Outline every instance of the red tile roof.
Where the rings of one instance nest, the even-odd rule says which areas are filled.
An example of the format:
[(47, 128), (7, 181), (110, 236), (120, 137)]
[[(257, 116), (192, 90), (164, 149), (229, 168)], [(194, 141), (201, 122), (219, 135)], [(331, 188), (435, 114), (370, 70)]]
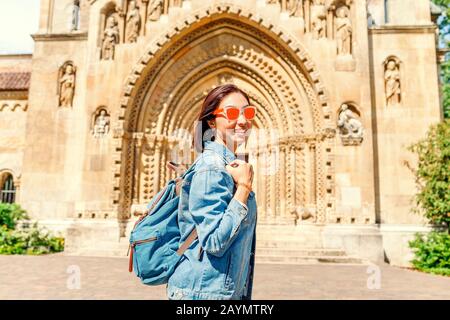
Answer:
[(0, 91), (23, 90), (28, 90), (29, 88), (31, 73), (29, 72), (4, 72), (0, 73)]

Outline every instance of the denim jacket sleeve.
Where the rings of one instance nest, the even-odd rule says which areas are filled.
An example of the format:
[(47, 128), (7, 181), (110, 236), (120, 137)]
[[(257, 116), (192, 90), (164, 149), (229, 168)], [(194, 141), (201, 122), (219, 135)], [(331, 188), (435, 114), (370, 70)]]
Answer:
[(189, 196), (189, 210), (196, 225), (198, 237), (203, 250), (215, 256), (221, 257), (232, 243), (238, 233), (239, 227), (246, 216), (248, 211), (240, 202), (233, 197), (233, 192), (234, 182), (232, 178), (225, 170), (216, 168), (198, 171), (192, 178)]

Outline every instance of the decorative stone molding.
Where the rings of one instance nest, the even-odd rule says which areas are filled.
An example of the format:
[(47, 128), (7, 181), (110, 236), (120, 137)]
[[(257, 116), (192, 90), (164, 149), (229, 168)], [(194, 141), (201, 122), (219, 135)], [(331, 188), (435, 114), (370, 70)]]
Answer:
[(17, 110), (27, 111), (28, 105), (28, 101), (24, 100), (0, 100), (0, 112), (4, 112), (9, 111), (15, 112)]
[(410, 34), (408, 33), (415, 34), (435, 34), (438, 27), (434, 24), (429, 25), (390, 25), (374, 26), (368, 29), (370, 34), (395, 34), (399, 33)]
[(36, 34), (32, 34), (31, 36), (33, 40), (37, 42), (42, 41), (53, 41), (51, 42), (58, 41), (86, 41), (88, 38), (88, 33), (86, 32), (73, 32), (71, 33), (61, 33), (55, 34), (57, 33)]

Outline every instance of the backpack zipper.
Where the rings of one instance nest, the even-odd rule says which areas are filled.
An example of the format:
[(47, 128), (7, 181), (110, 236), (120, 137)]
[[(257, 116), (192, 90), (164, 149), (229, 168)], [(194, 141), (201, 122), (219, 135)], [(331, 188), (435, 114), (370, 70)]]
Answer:
[(127, 256), (130, 254), (129, 263), (129, 272), (132, 272), (133, 270), (133, 252), (136, 245), (141, 245), (139, 244), (155, 241), (158, 239), (155, 235), (155, 237), (147, 238), (149, 239), (138, 240), (131, 243), (130, 244), (128, 249)]

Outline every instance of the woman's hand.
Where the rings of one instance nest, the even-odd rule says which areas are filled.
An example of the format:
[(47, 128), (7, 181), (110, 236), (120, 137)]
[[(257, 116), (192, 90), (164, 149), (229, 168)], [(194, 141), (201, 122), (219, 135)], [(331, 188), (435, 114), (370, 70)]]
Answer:
[(253, 166), (250, 164), (242, 160), (236, 159), (226, 166), (227, 171), (231, 174), (236, 184), (242, 184), (247, 186), (251, 188), (251, 187), (253, 180)]

